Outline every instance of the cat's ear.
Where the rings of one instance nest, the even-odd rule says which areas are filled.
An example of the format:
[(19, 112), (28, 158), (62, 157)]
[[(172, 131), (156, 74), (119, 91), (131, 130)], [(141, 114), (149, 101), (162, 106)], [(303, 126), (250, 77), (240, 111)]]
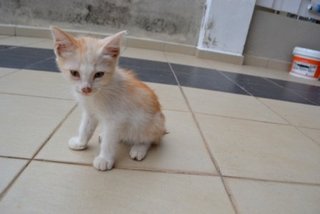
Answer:
[(74, 53), (78, 46), (77, 44), (77, 40), (71, 35), (65, 32), (59, 28), (54, 26), (52, 26), (50, 27), (52, 34), (52, 35), (54, 42), (54, 50), (56, 55), (60, 57), (66, 57)]
[(102, 49), (102, 54), (113, 58), (117, 58), (120, 54), (121, 45), (123, 38), (124, 35), (127, 34), (127, 31), (121, 31), (111, 36), (107, 37), (102, 40), (101, 39)]

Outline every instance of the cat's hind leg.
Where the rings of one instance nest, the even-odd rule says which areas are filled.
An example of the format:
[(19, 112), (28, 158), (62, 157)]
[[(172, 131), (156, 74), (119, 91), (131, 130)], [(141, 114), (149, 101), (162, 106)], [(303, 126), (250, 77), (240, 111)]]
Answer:
[(133, 144), (132, 146), (129, 154), (130, 156), (133, 160), (137, 160), (140, 161), (144, 159), (147, 154), (148, 151), (151, 145), (150, 143), (139, 143), (137, 144)]

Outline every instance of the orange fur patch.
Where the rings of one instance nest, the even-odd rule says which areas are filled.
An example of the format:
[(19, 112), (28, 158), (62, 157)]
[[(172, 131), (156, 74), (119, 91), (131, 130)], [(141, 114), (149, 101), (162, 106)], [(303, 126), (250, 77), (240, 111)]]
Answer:
[(158, 98), (154, 91), (148, 86), (144, 83), (136, 78), (133, 72), (129, 70), (126, 70), (126, 72), (129, 82), (128, 89), (128, 93), (131, 93), (133, 97), (136, 93), (145, 93), (146, 95), (147, 96), (142, 96), (143, 98), (141, 101), (140, 105), (145, 109), (148, 109), (151, 105), (152, 111), (153, 113), (160, 112), (161, 110), (161, 106), (158, 100)]

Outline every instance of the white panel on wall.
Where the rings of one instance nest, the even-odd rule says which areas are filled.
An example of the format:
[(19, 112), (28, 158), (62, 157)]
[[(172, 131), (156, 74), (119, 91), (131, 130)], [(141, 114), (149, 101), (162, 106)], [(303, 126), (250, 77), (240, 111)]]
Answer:
[(274, 0), (273, 9), (277, 10), (291, 13), (296, 14), (297, 14), (301, 3), (301, 0)]
[(232, 0), (209, 0), (207, 6), (207, 10), (202, 29), (202, 32), (200, 32), (198, 47), (200, 49), (204, 49), (216, 52), (239, 55), (242, 55), (250, 23), (254, 9), (255, 4), (255, 0), (240, 0), (236, 1)]

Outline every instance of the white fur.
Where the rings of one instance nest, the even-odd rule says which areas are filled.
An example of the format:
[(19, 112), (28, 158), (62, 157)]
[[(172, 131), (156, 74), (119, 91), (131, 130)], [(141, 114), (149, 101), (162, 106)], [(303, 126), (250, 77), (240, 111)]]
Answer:
[(100, 170), (108, 170), (112, 168), (114, 163), (117, 149), (117, 145), (121, 140), (133, 145), (130, 153), (131, 159), (141, 160), (145, 157), (152, 142), (159, 140), (154, 137), (153, 130), (157, 130), (160, 133), (156, 136), (162, 135), (164, 131), (164, 124), (161, 112), (154, 114), (148, 113), (141, 109), (137, 101), (141, 97), (129, 97), (123, 89), (122, 86), (126, 82), (126, 78), (122, 70), (117, 69), (113, 77), (113, 81), (108, 85), (99, 89), (97, 92), (90, 96), (84, 96), (75, 89), (74, 93), (78, 102), (82, 108), (84, 113), (83, 114), (78, 137), (72, 138), (69, 142), (70, 148), (77, 150), (84, 149), (93, 133), (96, 126), (96, 121), (99, 121), (102, 126), (102, 138), (100, 154), (94, 161), (94, 167)]

